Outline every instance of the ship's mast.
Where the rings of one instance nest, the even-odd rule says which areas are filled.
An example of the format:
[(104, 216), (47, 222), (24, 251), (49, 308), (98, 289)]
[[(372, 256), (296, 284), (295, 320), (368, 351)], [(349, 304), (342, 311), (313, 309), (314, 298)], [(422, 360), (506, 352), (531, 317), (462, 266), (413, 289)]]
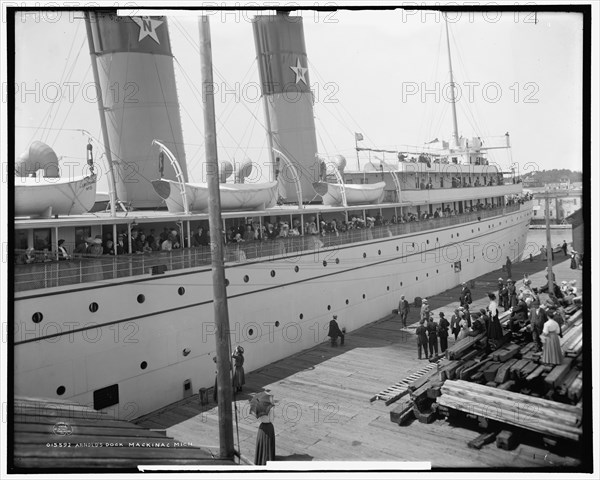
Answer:
[(451, 101), (453, 124), (453, 134), (452, 136), (454, 144), (457, 148), (459, 146), (458, 129), (456, 109), (456, 105), (454, 84), (452, 64), (451, 57), (449, 37), (447, 17), (444, 14), (445, 24), (447, 45), (448, 57), (449, 69), (451, 93), (450, 92)]
[(101, 85), (99, 77), (96, 54), (93, 39), (91, 25), (90, 12), (84, 12), (86, 29), (91, 59), (94, 80), (97, 91), (97, 101), (99, 112), (105, 152), (108, 164), (109, 182), (109, 196), (111, 216), (115, 218), (116, 214), (117, 196), (116, 183), (108, 134)]
[(232, 409), (232, 386), (230, 374), (229, 325), (227, 298), (223, 260), (223, 239), (217, 153), (213, 77), (209, 17), (202, 15), (199, 20), (201, 68), (204, 108), (205, 141), (206, 167), (209, 196), (209, 217), (211, 248), (214, 315), (216, 338), (218, 415), (220, 447), (220, 457), (231, 459), (234, 455)]

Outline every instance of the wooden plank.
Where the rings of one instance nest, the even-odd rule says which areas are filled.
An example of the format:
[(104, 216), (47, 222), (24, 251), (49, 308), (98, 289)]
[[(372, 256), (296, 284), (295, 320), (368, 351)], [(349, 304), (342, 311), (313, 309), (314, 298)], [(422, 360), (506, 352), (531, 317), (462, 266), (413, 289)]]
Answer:
[(510, 368), (517, 362), (517, 359), (511, 357), (511, 359), (502, 364), (500, 368), (497, 370), (496, 375), (494, 379), (495, 382), (501, 384), (507, 381), (509, 377), (510, 372)]
[(552, 370), (546, 377), (544, 380), (547, 385), (552, 388), (557, 387), (569, 372), (573, 359), (571, 358), (565, 358), (562, 364), (555, 367)]

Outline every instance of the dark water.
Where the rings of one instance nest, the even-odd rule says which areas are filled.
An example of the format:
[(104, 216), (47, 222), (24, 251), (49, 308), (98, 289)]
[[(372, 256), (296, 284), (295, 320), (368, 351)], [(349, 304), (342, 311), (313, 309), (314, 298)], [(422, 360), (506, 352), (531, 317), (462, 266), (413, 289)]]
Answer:
[[(528, 229), (527, 242), (524, 257), (528, 257), (530, 253), (534, 255), (539, 254), (541, 245), (546, 245), (546, 233), (545, 229)], [(570, 252), (572, 240), (572, 231), (570, 227), (566, 229), (551, 229), (551, 241), (553, 248), (557, 247), (559, 244), (562, 245), (563, 241), (566, 240)]]

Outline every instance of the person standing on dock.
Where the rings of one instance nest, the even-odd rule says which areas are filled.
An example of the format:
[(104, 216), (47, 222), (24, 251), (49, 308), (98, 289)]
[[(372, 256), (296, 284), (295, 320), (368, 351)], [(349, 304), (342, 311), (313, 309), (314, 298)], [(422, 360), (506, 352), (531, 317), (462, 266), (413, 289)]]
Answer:
[(438, 355), (438, 324), (433, 320), (433, 315), (432, 313), (428, 320), (427, 328), (428, 334), (428, 339), (429, 351), (430, 357), (436, 356)]
[(516, 288), (512, 279), (510, 277), (507, 281), (507, 287), (508, 307), (511, 308), (515, 307), (517, 304), (517, 295)]
[(337, 344), (337, 338), (340, 337), (340, 345), (343, 346), (344, 344), (344, 338), (345, 336), (343, 332), (340, 328), (337, 322), (337, 315), (333, 315), (333, 319), (330, 321), (328, 335), (331, 339), (331, 346), (336, 348)]
[(242, 388), (245, 383), (245, 375), (243, 366), (244, 362), (244, 348), (238, 345), (232, 354), (233, 362), (234, 360), (233, 371), (233, 384), (234, 392), (241, 392)]
[(450, 326), (451, 331), (454, 335), (455, 341), (456, 341), (460, 331), (460, 323), (461, 317), (460, 310), (456, 309), (453, 316), (451, 317)]
[(495, 294), (490, 292), (488, 295), (490, 302), (488, 306), (489, 316), (490, 316), (487, 331), (488, 340), (498, 340), (502, 338), (504, 334), (502, 327), (499, 320), (499, 312)]
[(460, 305), (460, 306), (464, 307), (468, 309), (470, 304), (472, 303), (471, 291), (470, 290), (465, 282), (463, 282), (461, 291), (459, 299)]
[(409, 306), (409, 302), (406, 300), (404, 295), (401, 295), (400, 301), (399, 303), (398, 310), (401, 320), (402, 324), (402, 328), (406, 328), (407, 326), (406, 322), (408, 314), (410, 310)]
[(429, 358), (428, 345), (427, 328), (425, 326), (425, 320), (421, 319), (417, 328), (415, 332), (417, 336), (418, 356), (418, 360), (422, 359), (422, 348), (424, 351), (426, 359)]
[(561, 349), (559, 337), (560, 333), (560, 327), (554, 318), (555, 315), (553, 310), (549, 310), (547, 313), (548, 319), (544, 325), (542, 333), (543, 351), (541, 359), (542, 363), (553, 365), (560, 365), (563, 361), (563, 354)]
[(429, 318), (429, 306), (428, 301), (425, 297), (422, 301), (422, 303), (420, 313), (420, 319), (424, 321), (425, 322), (427, 322)]
[(540, 247), (540, 251), (542, 258), (543, 261), (547, 261), (547, 249), (545, 245), (543, 245)]
[(563, 251), (565, 257), (568, 256), (567, 250), (568, 246), (566, 240), (563, 240), (563, 244), (562, 244), (561, 248)]
[(443, 354), (448, 348), (448, 329), (450, 325), (447, 319), (446, 320), (443, 312), (439, 312), (440, 319), (438, 325), (438, 335), (440, 343), (440, 349)]
[(508, 278), (511, 278), (512, 276), (512, 263), (509, 257), (508, 256), (506, 257), (505, 270)]

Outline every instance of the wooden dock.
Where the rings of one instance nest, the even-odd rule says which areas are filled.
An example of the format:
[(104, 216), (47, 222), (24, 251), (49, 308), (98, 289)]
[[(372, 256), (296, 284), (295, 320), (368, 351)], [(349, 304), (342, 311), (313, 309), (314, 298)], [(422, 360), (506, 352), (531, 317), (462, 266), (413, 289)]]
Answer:
[[(402, 330), (399, 317), (392, 314), (348, 334), (344, 347), (332, 347), (326, 342), (247, 374), (244, 392), (236, 397), (237, 422), (234, 426), (234, 440), (242, 455), (253, 459), (258, 422), (249, 411), (248, 400), (252, 394), (265, 389), (276, 398), (274, 426), (276, 434), (277, 461), (427, 461), (435, 468), (552, 468), (558, 466), (576, 467), (581, 462), (576, 456), (558, 455), (548, 452), (537, 438), (526, 439), (514, 450), (503, 450), (492, 444), (475, 451), (466, 445), (482, 433), (471, 426), (450, 424), (442, 420), (427, 424), (414, 421), (402, 427), (390, 421), (390, 412), (396, 405), (372, 399), (376, 395), (426, 366), (428, 360), (418, 360), (414, 330), (420, 313), (413, 306), (409, 315), (410, 327)], [(165, 429), (169, 436), (198, 446), (218, 444), (217, 406), (212, 402), (203, 408), (197, 395), (136, 420), (139, 425), (149, 428)], [(488, 305), (487, 292), (496, 289), (497, 280), (503, 273), (499, 270), (473, 280), (471, 288), (473, 299), (472, 311)], [(513, 264), (513, 277), (520, 287), (524, 272), (528, 274), (534, 287), (545, 283), (545, 264), (538, 256), (533, 260)], [(458, 303), (460, 286), (428, 299), (433, 312), (443, 311), (449, 320)], [(558, 257), (554, 270), (558, 281), (575, 279), (581, 292), (581, 270), (570, 270), (568, 261)], [(450, 335), (449, 346), (455, 340)]]

